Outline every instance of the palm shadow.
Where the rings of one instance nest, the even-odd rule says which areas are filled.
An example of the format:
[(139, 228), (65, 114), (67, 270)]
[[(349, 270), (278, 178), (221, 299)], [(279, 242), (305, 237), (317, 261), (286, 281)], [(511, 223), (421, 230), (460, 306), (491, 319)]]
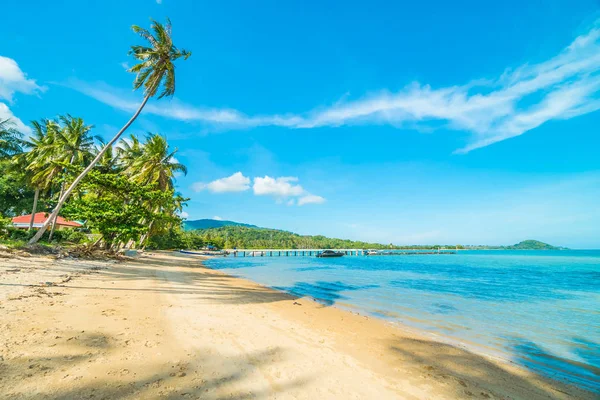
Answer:
[(457, 398), (511, 398), (542, 399), (567, 398), (564, 393), (577, 393), (579, 398), (590, 399), (596, 398), (594, 393), (568, 384), (551, 379), (528, 369), (527, 371), (505, 367), (500, 363), (464, 348), (448, 344), (412, 338), (397, 338), (388, 344), (389, 349), (400, 362), (415, 366), (429, 379), (443, 382)]
[[(105, 363), (113, 351), (120, 351), (118, 341), (123, 340), (100, 333), (91, 333), (79, 336), (74, 350), (73, 346), (51, 357), (28, 357), (22, 356), (8, 359), (0, 363), (0, 398), (13, 398), (69, 400), (74, 399), (162, 398), (171, 399), (191, 398), (212, 399), (246, 399), (272, 396), (303, 387), (312, 379), (308, 376), (284, 380), (257, 382), (256, 378), (264, 375), (264, 369), (285, 358), (285, 350), (281, 348), (268, 348), (250, 353), (237, 355), (222, 355), (207, 347), (196, 350), (194, 355), (182, 362), (156, 362), (151, 359), (134, 358), (127, 361), (125, 370), (121, 365), (107, 372), (105, 376), (89, 376), (85, 368), (96, 363)], [(32, 381), (49, 379), (59, 381), (68, 377), (72, 371), (83, 374), (57, 389), (38, 383), (34, 390), (30, 390)], [(10, 388), (2, 382), (19, 382)], [(111, 345), (96, 346), (98, 340)]]

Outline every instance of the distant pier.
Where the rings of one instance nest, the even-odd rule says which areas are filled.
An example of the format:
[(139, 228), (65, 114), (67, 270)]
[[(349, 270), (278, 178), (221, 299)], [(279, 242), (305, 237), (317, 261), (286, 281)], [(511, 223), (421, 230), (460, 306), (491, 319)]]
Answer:
[[(324, 251), (326, 249), (225, 249), (227, 255), (235, 257), (310, 257), (315, 256)], [(334, 251), (343, 253), (347, 256), (390, 256), (413, 255), (426, 255), (449, 254), (456, 254), (455, 250), (437, 250), (417, 251), (411, 250), (377, 251), (362, 249), (333, 249)]]

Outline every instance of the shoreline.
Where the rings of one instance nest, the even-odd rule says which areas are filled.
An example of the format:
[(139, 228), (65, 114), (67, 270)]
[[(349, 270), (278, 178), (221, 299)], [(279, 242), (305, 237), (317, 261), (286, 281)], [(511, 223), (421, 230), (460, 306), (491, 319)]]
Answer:
[[(362, 317), (367, 317), (400, 331), (404, 334), (450, 346), (472, 353), (508, 367), (539, 375), (540, 378), (572, 387), (597, 395), (595, 389), (581, 385), (571, 380), (565, 375), (556, 375), (556, 372), (551, 370), (546, 374), (539, 371), (531, 370), (519, 363), (518, 359), (513, 358), (509, 353), (480, 344), (460, 339), (438, 332), (431, 331), (399, 321), (392, 320), (365, 312), (350, 304), (338, 303), (327, 305), (325, 301), (311, 296), (301, 298), (305, 300), (310, 301), (319, 306), (333, 308), (345, 313)], [(258, 286), (297, 298), (294, 294), (255, 281), (249, 278), (227, 273), (202, 264), (207, 268), (235, 278), (245, 280)], [(195, 255), (191, 257), (201, 257), (205, 260), (213, 257)], [(530, 361), (540, 366), (540, 370), (545, 370), (545, 365)], [(504, 251), (508, 249), (476, 249), (480, 250), (493, 250)], [(571, 360), (563, 360), (568, 363), (579, 364)], [(563, 249), (542, 249), (546, 251), (554, 251)], [(594, 366), (587, 366), (587, 368), (597, 370)]]
[(548, 379), (526, 370), (401, 329), (386, 321), (333, 307), (328, 307), (306, 298), (299, 298), (205, 266), (199, 258), (163, 253), (153, 253), (123, 262), (72, 260), (54, 260), (42, 257), (0, 258), (0, 287), (8, 290), (0, 294), (0, 311), (5, 316), (0, 323), (0, 397), (13, 399), (28, 398), (191, 398), (214, 399), (237, 398), (320, 399), (374, 398), (381, 399), (455, 399), (470, 398), (493, 399), (592, 399), (594, 394), (570, 385)]

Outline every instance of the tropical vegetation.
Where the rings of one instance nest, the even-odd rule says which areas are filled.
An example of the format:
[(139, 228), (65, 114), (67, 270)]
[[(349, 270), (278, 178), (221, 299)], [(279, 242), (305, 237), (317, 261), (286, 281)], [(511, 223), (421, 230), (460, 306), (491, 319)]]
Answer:
[[(163, 234), (181, 225), (180, 213), (187, 200), (175, 191), (176, 174), (186, 174), (187, 168), (175, 160), (176, 149), (171, 149), (165, 137), (156, 133), (148, 133), (143, 139), (131, 134), (126, 140), (120, 138), (140, 114), (149, 99), (173, 96), (175, 92), (175, 61), (180, 58), (187, 59), (192, 54), (173, 45), (171, 24), (168, 18), (165, 25), (152, 19), (150, 31), (135, 25), (131, 28), (144, 40), (144, 44), (131, 46), (130, 53), (138, 63), (128, 70), (136, 75), (133, 84), (134, 90), (143, 89), (144, 97), (136, 111), (126, 124), (107, 142), (93, 134), (93, 126), (85, 123), (83, 119), (66, 114), (55, 118), (46, 118), (31, 122), (31, 133), (26, 136), (17, 130), (14, 123), (8, 119), (0, 122), (0, 239), (28, 239), (31, 245), (42, 239), (79, 241), (86, 237), (82, 232), (54, 231), (58, 215), (83, 222), (86, 231), (95, 244), (112, 250), (124, 247), (144, 247), (153, 236)], [(8, 218), (31, 213), (29, 231), (11, 229)], [(33, 230), (34, 214), (38, 211), (48, 212), (49, 216), (37, 231)]]
[[(121, 136), (137, 118), (150, 98), (158, 95), (158, 99), (173, 96), (175, 92), (175, 70), (174, 61), (180, 58), (187, 59), (191, 56), (191, 52), (178, 49), (172, 42), (172, 27), (168, 17), (165, 25), (153, 20), (151, 26), (152, 32), (135, 25), (131, 29), (146, 41), (145, 45), (132, 45), (129, 53), (139, 62), (128, 71), (136, 74), (133, 84), (134, 91), (143, 87), (144, 97), (139, 107), (130, 119), (109, 142), (103, 145), (90, 162), (86, 163), (86, 167), (69, 183), (67, 189), (63, 184), (56, 204), (50, 216), (44, 224), (31, 239), (28, 243), (33, 244), (40, 240), (48, 227), (58, 216), (62, 207), (73, 192), (82, 181), (104, 157)], [(167, 184), (165, 175), (161, 184)]]
[[(102, 159), (81, 181), (77, 189), (62, 209), (61, 216), (83, 222), (88, 236), (99, 246), (113, 250), (125, 247), (144, 247), (153, 235), (158, 235), (181, 225), (180, 213), (187, 200), (174, 190), (175, 173), (186, 173), (186, 167), (175, 161), (176, 150), (171, 150), (165, 138), (161, 135), (149, 133), (141, 140), (134, 136), (120, 141), (116, 147), (104, 153)], [(66, 115), (53, 120), (45, 120), (32, 123), (34, 132), (30, 139), (20, 141), (21, 150), (0, 160), (0, 167), (4, 172), (0, 177), (0, 212), (5, 218), (0, 230), (0, 237), (7, 239), (29, 239), (36, 233), (11, 228), (6, 221), (6, 217), (51, 210), (63, 193), (65, 187), (79, 175), (89, 161), (96, 156), (103, 145), (100, 138), (91, 135), (92, 127), (85, 124), (81, 119)], [(55, 240), (82, 241), (86, 235), (51, 230), (44, 236), (47, 241)], [(135, 143), (136, 153), (132, 158), (131, 143)]]

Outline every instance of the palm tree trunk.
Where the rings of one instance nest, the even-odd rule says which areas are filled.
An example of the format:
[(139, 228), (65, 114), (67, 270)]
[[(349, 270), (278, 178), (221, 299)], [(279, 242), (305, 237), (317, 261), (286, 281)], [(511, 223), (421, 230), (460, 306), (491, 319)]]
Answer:
[(93, 160), (84, 170), (71, 184), (69, 187), (60, 198), (50, 217), (45, 222), (28, 244), (31, 245), (37, 243), (47, 229), (52, 219), (57, 217), (62, 207), (72, 192), (80, 182), (93, 168), (102, 157), (107, 150), (117, 141), (122, 134), (135, 120), (139, 115), (146, 104), (150, 97), (151, 91), (149, 91), (144, 98), (139, 108), (132, 117), (111, 140), (111, 141), (106, 144)]
[(35, 215), (37, 209), (37, 205), (39, 196), (40, 189), (38, 188), (35, 189), (34, 198), (32, 212), (32, 213), (29, 225), (28, 231), (31, 231), (33, 227)]
[[(54, 233), (57, 221), (58, 215), (59, 214), (57, 214), (52, 221), (51, 231), (50, 232), (49, 236), (48, 241), (51, 241), (52, 238)], [(63, 195), (64, 194), (65, 182), (64, 178), (66, 178), (66, 169), (63, 169), (63, 180), (61, 183), (61, 188), (59, 196), (59, 200)], [(70, 160), (70, 165), (72, 165), (73, 164), (75, 155), (73, 154)]]

